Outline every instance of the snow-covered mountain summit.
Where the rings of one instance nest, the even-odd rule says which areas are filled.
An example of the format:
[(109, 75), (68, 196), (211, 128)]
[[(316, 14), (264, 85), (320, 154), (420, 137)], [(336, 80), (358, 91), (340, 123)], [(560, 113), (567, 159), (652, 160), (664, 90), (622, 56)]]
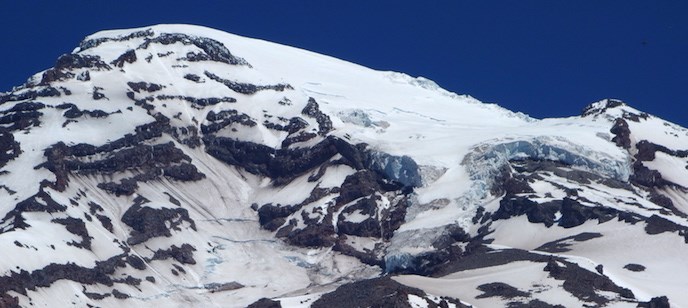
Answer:
[(162, 25), (138, 29), (106, 31), (89, 36), (71, 53), (59, 57), (54, 67), (35, 75), (11, 92), (0, 94), (0, 274), (0, 307), (29, 306), (217, 306), (221, 307), (364, 306), (462, 307), (467, 306), (645, 306), (688, 303), (683, 276), (688, 270), (681, 257), (688, 252), (688, 130), (641, 112), (615, 99), (591, 103), (579, 117), (539, 120), (445, 90), (425, 78), (377, 71), (318, 54), (196, 26)]

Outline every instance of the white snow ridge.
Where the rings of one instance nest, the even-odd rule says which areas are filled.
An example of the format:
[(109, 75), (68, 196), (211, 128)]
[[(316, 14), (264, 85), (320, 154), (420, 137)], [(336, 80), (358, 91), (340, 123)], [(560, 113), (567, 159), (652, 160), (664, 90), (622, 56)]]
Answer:
[(667, 307), (688, 304), (685, 279), (688, 272), (688, 170), (688, 130), (611, 99), (591, 104), (581, 116), (539, 120), (445, 90), (426, 78), (377, 71), (303, 50), (189, 25), (161, 25), (144, 28), (100, 32), (86, 38), (72, 53), (58, 57), (55, 66), (33, 76), (25, 83), (0, 97), (0, 307), (248, 307)]

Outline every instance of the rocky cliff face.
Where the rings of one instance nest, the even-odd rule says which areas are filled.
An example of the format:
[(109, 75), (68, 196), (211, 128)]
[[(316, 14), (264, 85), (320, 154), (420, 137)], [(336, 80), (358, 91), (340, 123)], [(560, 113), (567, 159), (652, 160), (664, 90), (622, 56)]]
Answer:
[(61, 56), (53, 67), (30, 78), (25, 84), (0, 97), (0, 242), (4, 257), (0, 264), (0, 307), (41, 305), (112, 306), (122, 305), (315, 306), (382, 305), (439, 307), (480, 305), (539, 306), (614, 305), (660, 305), (687, 300), (675, 273), (688, 270), (680, 259), (688, 249), (688, 130), (636, 110), (619, 101), (607, 100), (589, 105), (580, 117), (537, 120), (443, 90), (426, 79), (375, 71), (316, 54), (194, 26), (167, 25), (140, 29), (102, 32), (86, 38), (73, 53)]

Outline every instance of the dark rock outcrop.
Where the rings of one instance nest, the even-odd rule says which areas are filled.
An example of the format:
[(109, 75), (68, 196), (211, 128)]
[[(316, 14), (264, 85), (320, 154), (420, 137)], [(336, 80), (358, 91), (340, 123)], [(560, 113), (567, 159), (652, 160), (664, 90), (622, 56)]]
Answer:
[(612, 139), (618, 146), (625, 149), (629, 149), (631, 146), (630, 134), (631, 134), (628, 124), (625, 120), (621, 118), (617, 118), (613, 126), (610, 131), (611, 133), (615, 135)]
[(41, 82), (40, 80), (39, 85), (48, 85), (53, 82), (72, 78), (76, 75), (70, 72), (66, 72), (54, 69), (49, 69), (42, 73)]
[(525, 197), (518, 197), (506, 198), (500, 200), (500, 208), (492, 214), (492, 220), (506, 219), (515, 216), (527, 215), (528, 221), (532, 223), (542, 223), (549, 227), (554, 224), (555, 214), (559, 209), (561, 207), (554, 203), (548, 203), (540, 204)]
[(0, 294), (0, 307), (7, 308), (20, 308), (19, 302), (18, 298), (12, 296), (7, 294), (8, 293), (4, 293)]
[(563, 280), (563, 288), (568, 292), (574, 296), (585, 302), (592, 302), (598, 305), (604, 305), (610, 302), (608, 298), (597, 293), (597, 291), (606, 291), (615, 293), (623, 298), (630, 299), (635, 299), (634, 295), (632, 291), (628, 289), (620, 287), (607, 277), (603, 275), (585, 270), (576, 264), (561, 260), (550, 259), (544, 269), (544, 271), (549, 272), (549, 276), (558, 280)]
[(629, 181), (634, 184), (639, 185), (650, 188), (654, 188), (664, 186), (670, 183), (663, 179), (661, 173), (656, 170), (650, 169), (642, 164), (639, 160), (633, 163), (633, 174), (630, 176)]
[[(340, 213), (339, 218), (337, 221), (337, 228), (340, 233), (364, 237), (379, 237), (381, 233), (381, 226), (379, 222), (376, 218), (378, 205), (374, 197), (363, 197), (353, 205), (348, 207)], [(347, 215), (356, 214), (368, 216), (369, 217), (360, 222), (353, 222), (347, 221)]]
[(162, 236), (168, 237), (172, 236), (171, 230), (176, 230), (180, 231), (184, 223), (187, 223), (189, 228), (196, 230), (195, 222), (190, 218), (187, 210), (182, 208), (153, 208), (146, 206), (142, 206), (139, 204), (133, 204), (122, 216), (121, 221), (133, 229), (127, 242), (131, 245), (135, 245), (146, 241), (151, 238)]
[[(434, 277), (441, 277), (453, 273), (481, 268), (487, 268), (507, 264), (518, 261), (528, 261), (544, 264), (544, 271), (548, 272), (550, 277), (563, 281), (564, 290), (582, 301), (602, 305), (606, 304), (611, 300), (597, 292), (613, 292), (622, 298), (631, 300), (635, 298), (631, 291), (617, 285), (607, 277), (597, 272), (589, 271), (577, 265), (562, 258), (544, 255), (516, 249), (492, 249), (478, 243), (468, 245), (464, 254), (460, 257), (437, 266), (430, 275)], [(526, 295), (517, 292), (507, 292), (511, 295), (517, 296)], [(500, 288), (504, 291), (515, 291), (509, 288)]]
[(123, 293), (116, 289), (113, 289), (112, 294), (114, 298), (121, 299), (126, 299), (132, 296), (128, 295), (130, 294)]
[(170, 178), (183, 182), (196, 181), (203, 179), (205, 176), (203, 173), (199, 172), (196, 166), (189, 163), (183, 162), (178, 165), (174, 165), (163, 168), (163, 175)]
[[(645, 219), (639, 215), (630, 213), (624, 213), (613, 208), (601, 206), (585, 206), (575, 199), (566, 197), (560, 201), (558, 200), (541, 203), (534, 202), (526, 197), (516, 197), (508, 198), (504, 197), (500, 202), (500, 207), (492, 216), (492, 220), (507, 219), (514, 216), (527, 215), (529, 223), (542, 223), (549, 227), (555, 224), (565, 228), (570, 228), (578, 226), (591, 219), (595, 219), (600, 223), (616, 218), (620, 221), (626, 221), (632, 223)], [(555, 220), (555, 215), (558, 211), (561, 215), (561, 218)]]
[(57, 202), (42, 188), (41, 188), (38, 193), (16, 204), (14, 208), (5, 215), (5, 217), (0, 220), (0, 225), (6, 226), (2, 229), (0, 229), (0, 234), (18, 229), (25, 229), (29, 227), (22, 214), (26, 212), (44, 212), (51, 213), (64, 212), (67, 208), (67, 207)]
[(217, 112), (211, 111), (207, 114), (206, 119), (208, 124), (201, 124), (201, 132), (204, 134), (211, 134), (220, 131), (226, 127), (231, 126), (236, 123), (237, 124), (249, 127), (252, 127), (258, 124), (251, 117), (243, 113), (239, 114), (238, 111), (231, 109), (228, 109)]
[(302, 131), (295, 135), (293, 135), (289, 136), (282, 141), (281, 147), (283, 148), (287, 148), (291, 145), (296, 143), (303, 142), (310, 140), (318, 136), (317, 135), (316, 133), (312, 133), (304, 132)]
[(561, 305), (555, 305), (536, 299), (523, 303), (524, 302), (509, 302), (506, 307), (509, 308), (566, 308), (565, 306)]
[(147, 266), (145, 262), (139, 257), (135, 255), (128, 255), (126, 258), (126, 263), (130, 265), (132, 267), (138, 270), (143, 270), (147, 268)]
[(582, 116), (588, 116), (602, 114), (608, 110), (614, 108), (622, 106), (626, 106), (627, 105), (623, 102), (619, 100), (611, 99), (606, 99), (604, 105), (602, 106), (596, 106), (596, 104), (592, 104), (585, 107), (582, 113)]
[(509, 299), (517, 297), (529, 297), (531, 293), (521, 291), (514, 287), (505, 283), (499, 282), (493, 282), (495, 283), (490, 283), (479, 285), (477, 289), (484, 293), (477, 296), (476, 298), (500, 297), (504, 299)]
[(137, 93), (140, 93), (141, 91), (152, 92), (158, 91), (164, 88), (164, 86), (158, 84), (141, 81), (142, 82), (127, 82), (127, 84), (131, 89)]
[(40, 125), (40, 117), (44, 114), (38, 110), (45, 108), (45, 106), (41, 103), (33, 102), (25, 102), (16, 104), (13, 108), (0, 112), (0, 125), (5, 124), (5, 126), (0, 126), (0, 131), (3, 135), (8, 134), (14, 131), (26, 129), (26, 128)]
[(40, 86), (35, 88), (31, 88), (25, 89), (8, 94), (0, 95), (0, 104), (7, 102), (18, 102), (23, 101), (34, 100), (40, 97), (58, 97), (62, 95), (59, 90), (53, 87), (45, 85), (47, 86)]
[(243, 83), (222, 78), (210, 72), (204, 71), (205, 76), (212, 80), (223, 84), (230, 89), (235, 92), (241, 94), (250, 95), (254, 94), (259, 91), (268, 90), (272, 90), (280, 92), (284, 91), (288, 89), (294, 89), (291, 85), (287, 84), (267, 85), (256, 85), (247, 83)]
[(661, 296), (659, 297), (654, 297), (648, 302), (643, 302), (639, 303), (637, 307), (642, 308), (670, 308), (671, 306), (669, 300), (666, 296)]
[(328, 115), (324, 114), (319, 108), (319, 106), (315, 99), (310, 97), (307, 104), (302, 111), (302, 114), (310, 117), (315, 119), (318, 124), (318, 134), (324, 137), (328, 133), (333, 129), (331, 120)]
[(109, 70), (112, 68), (107, 64), (97, 55), (75, 54), (64, 54), (59, 57), (55, 65), (54, 69), (59, 70), (71, 70), (75, 69), (88, 68), (100, 70)]
[(280, 308), (282, 307), (280, 303), (281, 302), (276, 301), (266, 298), (262, 298), (246, 307), (249, 308)]
[(121, 171), (133, 168), (153, 168), (166, 166), (175, 163), (180, 163), (183, 161), (190, 161), (190, 158), (187, 156), (171, 142), (162, 144), (150, 145), (142, 144), (112, 152), (103, 159), (87, 162), (83, 162), (74, 160), (66, 161), (67, 167), (71, 170), (77, 170), (82, 173), (91, 173), (95, 172), (110, 173)]
[(205, 61), (209, 60), (234, 65), (243, 65), (250, 66), (246, 60), (235, 56), (220, 42), (210, 38), (193, 36), (181, 33), (163, 33), (158, 36), (151, 39), (147, 38), (143, 44), (138, 47), (140, 49), (147, 49), (150, 44), (157, 44), (168, 45), (178, 43), (186, 45), (193, 45), (201, 49), (205, 53), (194, 53), (193, 58), (195, 59), (185, 59), (189, 61)]
[(289, 119), (287, 124), (283, 125), (269, 122), (267, 120), (262, 124), (267, 128), (279, 131), (283, 131), (287, 132), (291, 134), (295, 133), (307, 127), (308, 123), (300, 117), (294, 117)]
[(645, 266), (638, 264), (632, 263), (628, 263), (630, 264), (626, 264), (623, 268), (634, 272), (641, 272), (645, 270), (646, 268)]
[(203, 98), (199, 98), (188, 96), (180, 96), (162, 95), (158, 95), (155, 99), (162, 100), (167, 100), (176, 99), (183, 100), (192, 104), (191, 106), (199, 109), (203, 107), (215, 105), (221, 103), (235, 103), (237, 99), (230, 97), (223, 97), (215, 98), (217, 97)]
[(86, 68), (97, 70), (110, 70), (111, 68), (109, 65), (102, 61), (100, 57), (96, 55), (66, 54), (64, 54), (58, 58), (54, 67), (46, 70), (43, 74), (39, 85), (47, 85), (53, 82), (72, 78), (76, 75), (70, 71), (74, 70)]
[(202, 82), (201, 81), (201, 77), (197, 75), (193, 74), (185, 74), (184, 77), (185, 79), (198, 83)]
[(549, 260), (548, 256), (529, 252), (524, 250), (516, 249), (501, 249), (497, 250), (489, 248), (482, 244), (476, 241), (472, 241), (461, 256), (435, 266), (429, 276), (436, 277), (441, 277), (458, 272), (483, 268), (498, 266), (517, 261), (528, 261), (541, 263), (545, 263)]
[(82, 238), (81, 242), (68, 242), (68, 244), (76, 247), (83, 248), (90, 250), (91, 248), (91, 239), (93, 239), (89, 234), (85, 224), (82, 220), (71, 217), (64, 218), (56, 218), (51, 221), (65, 226), (66, 229), (71, 233), (78, 236)]
[(131, 49), (130, 49), (111, 62), (111, 64), (117, 67), (122, 68), (124, 65), (124, 63), (128, 63), (130, 64), (136, 62), (137, 58), (135, 50)]
[(92, 95), (92, 99), (95, 100), (99, 100), (104, 99), (109, 100), (105, 95), (105, 94), (99, 91), (104, 90), (103, 88), (99, 87), (94, 87), (93, 90)]
[(150, 260), (163, 260), (171, 258), (182, 264), (197, 264), (193, 256), (193, 251), (197, 251), (194, 247), (189, 244), (184, 243), (179, 247), (173, 245), (167, 249), (161, 249), (156, 251), (153, 256)]
[(584, 232), (579, 234), (572, 236), (565, 237), (561, 239), (543, 244), (539, 247), (534, 249), (534, 250), (547, 252), (552, 253), (560, 253), (570, 251), (569, 246), (571, 246), (570, 241), (578, 242), (582, 242), (587, 241), (593, 239), (602, 237), (603, 235), (599, 233)]
[(135, 38), (139, 38), (152, 36), (156, 35), (152, 29), (145, 29), (147, 30), (136, 31), (129, 34), (125, 36), (109, 37), (104, 37), (82, 41), (79, 47), (80, 51), (82, 51), (99, 46), (100, 45), (107, 42), (118, 42), (130, 40)]
[(687, 232), (688, 228), (677, 224), (665, 218), (661, 217), (657, 215), (651, 215), (646, 221), (645, 231), (651, 235), (658, 234), (666, 232), (673, 232), (680, 231)]
[(288, 149), (276, 149), (259, 144), (221, 137), (207, 136), (203, 138), (208, 153), (229, 164), (238, 166), (251, 173), (267, 176), (279, 183), (287, 183), (292, 179), (320, 165), (334, 156), (337, 152), (330, 139), (326, 139), (310, 148)]
[(49, 287), (54, 282), (60, 280), (68, 280), (88, 285), (97, 284), (108, 286), (112, 286), (117, 282), (110, 277), (118, 269), (126, 266), (125, 258), (127, 254), (121, 254), (102, 261), (97, 261), (93, 268), (82, 267), (74, 263), (59, 264), (51, 263), (44, 267), (30, 272), (24, 270), (12, 271), (7, 275), (0, 277), (0, 300), (6, 300), (12, 302), (8, 297), (7, 292), (12, 291), (25, 295), (27, 290), (35, 291), (39, 288)]
[[(160, 136), (165, 129), (169, 127), (168, 122), (155, 122), (137, 127), (137, 134), (127, 134), (122, 138), (99, 147), (86, 144), (79, 144), (72, 146), (67, 146), (63, 143), (58, 143), (45, 150), (47, 161), (37, 167), (44, 167), (56, 174), (56, 182), (47, 184), (58, 190), (63, 190), (67, 184), (69, 172), (74, 172), (87, 175), (96, 174), (111, 174), (126, 171), (135, 171), (140, 173), (134, 177), (122, 179), (119, 183), (109, 182), (100, 184), (99, 187), (117, 195), (131, 195), (136, 188), (137, 182), (143, 182), (155, 179), (163, 175), (181, 181), (194, 181), (202, 179), (204, 175), (197, 170), (195, 166), (188, 164), (190, 158), (186, 155), (171, 142), (163, 144), (149, 145), (141, 144), (142, 141)], [(81, 159), (99, 153), (108, 153), (99, 159)]]
[(111, 114), (105, 112), (101, 110), (82, 110), (78, 108), (75, 104), (69, 103), (65, 103), (55, 106), (55, 108), (60, 109), (67, 109), (63, 114), (64, 118), (73, 119), (81, 117), (85, 115), (89, 116), (93, 118), (102, 118), (107, 117)]
[(334, 291), (330, 293), (325, 294), (310, 306), (314, 308), (361, 307), (413, 307), (409, 302), (408, 295), (414, 295), (423, 299), (429, 307), (447, 307), (449, 302), (457, 307), (466, 308), (469, 306), (464, 305), (457, 299), (443, 297), (439, 298), (437, 302), (433, 300), (422, 290), (403, 285), (395, 281), (388, 277), (382, 277), (373, 279), (360, 281), (341, 286)]
[(9, 161), (19, 156), (21, 152), (20, 144), (15, 140), (14, 135), (5, 129), (0, 127), (0, 168), (5, 166)]

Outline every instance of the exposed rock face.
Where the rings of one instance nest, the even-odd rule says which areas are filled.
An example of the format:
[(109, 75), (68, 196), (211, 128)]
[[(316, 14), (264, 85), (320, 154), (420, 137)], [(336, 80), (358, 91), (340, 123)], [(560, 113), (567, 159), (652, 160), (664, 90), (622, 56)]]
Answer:
[(136, 53), (133, 49), (127, 51), (111, 62), (111, 64), (117, 67), (123, 67), (125, 63), (129, 63), (129, 64), (133, 63), (137, 60)]
[(308, 102), (306, 106), (302, 111), (303, 115), (316, 119), (318, 126), (318, 133), (323, 136), (332, 130), (332, 123), (329, 117), (325, 114), (320, 111), (318, 103), (311, 97)]
[(619, 146), (625, 149), (629, 149), (631, 146), (630, 134), (630, 130), (626, 121), (621, 118), (617, 118), (614, 125), (611, 129), (610, 132), (616, 136), (611, 140)]
[(287, 89), (293, 89), (290, 85), (286, 84), (268, 85), (260, 85), (260, 86), (252, 84), (233, 81), (226, 79), (224, 79), (210, 72), (204, 72), (205, 76), (212, 80), (222, 84), (236, 93), (250, 95), (254, 94), (257, 92), (265, 90), (273, 90), (281, 92)]
[(645, 268), (643, 265), (637, 264), (628, 264), (624, 266), (624, 269), (626, 269), (630, 271), (639, 272), (641, 272), (645, 270)]
[(249, 308), (280, 308), (282, 307), (279, 301), (275, 301), (267, 298), (263, 298), (247, 306)]
[(111, 67), (107, 64), (101, 60), (100, 56), (94, 55), (67, 54), (66, 54), (64, 54), (58, 58), (57, 63), (56, 61), (55, 69), (60, 70), (65, 70), (86, 68), (111, 70)]
[(0, 132), (0, 167), (4, 166), (9, 161), (15, 158), (19, 155), (21, 151), (20, 144), (15, 141), (13, 134), (3, 128)]
[(66, 218), (58, 218), (53, 220), (53, 222), (64, 225), (67, 231), (80, 237), (81, 237), (81, 242), (70, 242), (66, 244), (86, 249), (91, 250), (91, 240), (92, 238), (89, 234), (85, 224), (82, 220), (70, 217)]
[(137, 31), (133, 32), (127, 35), (114, 37), (102, 37), (94, 39), (86, 39), (81, 42), (79, 47), (81, 52), (98, 46), (104, 43), (109, 42), (119, 42), (126, 41), (137, 38), (143, 38), (153, 36), (156, 34), (152, 29), (145, 29), (147, 30)]
[(418, 289), (405, 286), (387, 277), (366, 280), (342, 286), (335, 291), (331, 293), (326, 294), (311, 305), (311, 307), (412, 307), (407, 300), (410, 295), (418, 297), (422, 302), (430, 307), (447, 307), (449, 303), (461, 308), (469, 306), (463, 305), (459, 300), (451, 298), (434, 298), (428, 295), (423, 291)]
[(249, 65), (245, 60), (234, 56), (230, 52), (222, 43), (210, 38), (193, 36), (180, 33), (164, 33), (152, 39), (148, 39), (138, 48), (143, 49), (147, 49), (150, 44), (156, 44), (169, 45), (177, 43), (180, 43), (184, 45), (193, 45), (203, 50), (204, 54), (193, 54), (192, 59), (184, 59), (190, 61), (200, 61), (209, 60), (234, 65)]
[(594, 219), (601, 223), (608, 221), (612, 219), (637, 221), (643, 218), (620, 212), (613, 208), (606, 207), (602, 204), (595, 204), (586, 199), (579, 196), (577, 189), (559, 187), (566, 196), (561, 199), (542, 202), (533, 201), (531, 197), (536, 192), (527, 184), (541, 179), (549, 172), (553, 173), (577, 185), (584, 185), (594, 182), (601, 182), (613, 188), (628, 187), (623, 183), (610, 179), (604, 179), (593, 173), (572, 169), (565, 164), (543, 161), (514, 161), (511, 166), (512, 170), (509, 175), (501, 180), (493, 190), (506, 192), (505, 196), (501, 199), (498, 210), (491, 215), (493, 220), (507, 219), (511, 217), (525, 215), (530, 223), (541, 223), (549, 227), (555, 224), (565, 228), (570, 228), (578, 226), (589, 220)]
[(162, 260), (172, 258), (180, 263), (185, 264), (197, 264), (193, 257), (193, 251), (197, 251), (194, 247), (188, 244), (184, 244), (180, 247), (172, 245), (169, 249), (156, 251), (151, 260)]
[[(102, 61), (100, 57), (95, 55), (64, 54), (58, 58), (54, 68), (49, 69), (44, 72), (39, 85), (49, 85), (51, 82), (64, 80), (75, 77), (73, 70), (86, 68), (96, 70), (110, 70), (111, 68), (109, 65)], [(87, 75), (89, 70), (84, 70)], [(81, 78), (86, 80), (89, 80), (84, 77)]]
[[(189, 218), (187, 210), (179, 208), (171, 209), (164, 208), (160, 209), (156, 209), (145, 206), (142, 206), (137, 203), (130, 207), (122, 216), (122, 222), (132, 228), (131, 237), (126, 241), (131, 245), (135, 245), (144, 242), (153, 237), (164, 236), (171, 237), (171, 230), (179, 230), (185, 222), (189, 224), (188, 227), (196, 229), (194, 221)], [(187, 260), (189, 257), (185, 257)]]
[[(9, 109), (2, 112), (0, 118), (0, 124), (8, 124), (3, 127), (4, 142), (3, 146), (9, 149), (15, 147), (11, 144), (10, 137), (6, 136), (6, 135), (14, 131), (21, 130), (34, 126), (38, 126), (40, 122), (39, 118), (44, 114), (37, 110), (45, 108), (44, 104), (37, 102), (31, 102), (27, 103), (20, 103)], [(7, 153), (3, 155), (16, 155)]]
[[(599, 290), (615, 293), (619, 298), (633, 300), (634, 296), (631, 291), (617, 285), (606, 276), (597, 272), (590, 271), (564, 259), (533, 253), (521, 250), (505, 249), (494, 250), (480, 245), (474, 247), (460, 258), (449, 262), (437, 268), (433, 276), (441, 276), (451, 273), (467, 271), (480, 268), (496, 266), (517, 262), (527, 261), (543, 265), (542, 269), (552, 278), (563, 281), (563, 289), (568, 293), (588, 303), (596, 305), (604, 305), (610, 302), (610, 298), (598, 294)], [(483, 293), (478, 298), (500, 297), (511, 305), (528, 303), (528, 300), (515, 300), (516, 298), (525, 299), (533, 297), (534, 293), (521, 290), (502, 282), (497, 281), (492, 283), (482, 284), (476, 287)], [(544, 307), (552, 307), (557, 305), (542, 303)]]
[(638, 303), (638, 307), (649, 308), (667, 308), (671, 307), (669, 300), (666, 296), (662, 296), (660, 297), (656, 297), (652, 298), (649, 302)]
[(0, 230), (0, 234), (5, 232), (9, 232), (30, 227), (26, 222), (25, 218), (23, 217), (25, 213), (39, 212), (54, 213), (61, 212), (67, 210), (66, 206), (60, 204), (53, 199), (43, 188), (38, 193), (16, 204), (14, 208), (8, 212), (1, 221), (3, 226)]
[(498, 297), (507, 298), (509, 299), (517, 297), (526, 297), (530, 295), (526, 292), (521, 291), (514, 287), (504, 283), (496, 282), (494, 283), (490, 283), (481, 285), (477, 288), (484, 293), (477, 296), (481, 298)]
[(607, 110), (627, 105), (621, 101), (612, 99), (608, 99), (598, 103), (589, 105), (585, 107), (582, 113), (582, 116), (591, 116), (600, 115), (604, 114)]
[(589, 302), (593, 302), (598, 305), (604, 305), (608, 303), (608, 299), (597, 294), (596, 291), (599, 290), (617, 293), (623, 298), (634, 299), (634, 294), (629, 290), (615, 285), (608, 277), (582, 269), (581, 267), (575, 264), (567, 263), (561, 267), (558, 262), (550, 259), (544, 269), (552, 278), (564, 281), (563, 288), (574, 296)]
[(127, 82), (127, 84), (131, 89), (137, 93), (140, 93), (141, 91), (152, 92), (158, 91), (164, 88), (164, 86), (158, 84), (145, 82), (146, 81), (143, 81), (139, 82)]
[(41, 269), (30, 272), (22, 270), (18, 272), (11, 271), (10, 275), (0, 277), (0, 290), (4, 295), (3, 300), (10, 303), (14, 301), (7, 294), (8, 291), (13, 291), (25, 295), (28, 290), (34, 291), (37, 288), (48, 287), (57, 280), (69, 280), (89, 285), (96, 284), (107, 286), (124, 283), (124, 281), (116, 281), (111, 278), (111, 275), (119, 268), (127, 266), (122, 260), (122, 256), (116, 256), (107, 260), (97, 262), (94, 268), (87, 268), (81, 267), (73, 263), (61, 264), (56, 264), (52, 263)]

